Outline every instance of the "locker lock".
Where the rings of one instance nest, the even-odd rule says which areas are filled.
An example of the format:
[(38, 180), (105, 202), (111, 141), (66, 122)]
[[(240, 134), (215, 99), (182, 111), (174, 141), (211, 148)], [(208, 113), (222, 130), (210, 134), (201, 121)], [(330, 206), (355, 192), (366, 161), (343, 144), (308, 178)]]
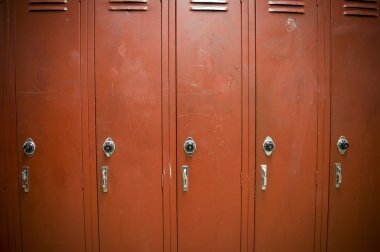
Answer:
[(184, 150), (187, 156), (191, 157), (194, 153), (196, 149), (196, 144), (194, 140), (190, 137), (186, 137), (188, 138), (185, 141), (184, 146)]
[(272, 137), (267, 136), (264, 141), (263, 145), (263, 149), (266, 155), (269, 156), (272, 154), (275, 148), (275, 146), (274, 141), (270, 138)]
[(34, 152), (35, 154), (36, 146), (34, 142), (31, 138), (27, 138), (23, 145), (23, 150), (26, 156), (29, 157), (33, 156)]
[(112, 156), (114, 152), (116, 147), (114, 142), (113, 141), (110, 137), (108, 137), (103, 144), (103, 151), (107, 157), (111, 157)]
[(349, 148), (349, 144), (347, 140), (344, 136), (341, 136), (338, 141), (337, 143), (337, 147), (341, 155), (344, 155), (348, 148)]

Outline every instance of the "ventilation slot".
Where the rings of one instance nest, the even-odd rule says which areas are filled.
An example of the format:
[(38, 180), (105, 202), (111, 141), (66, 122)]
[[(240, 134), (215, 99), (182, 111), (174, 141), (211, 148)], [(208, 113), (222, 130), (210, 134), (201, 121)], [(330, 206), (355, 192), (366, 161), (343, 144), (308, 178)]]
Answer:
[(111, 0), (109, 1), (110, 5), (109, 10), (112, 11), (147, 11), (148, 9), (147, 5), (148, 1), (146, 0)]
[(268, 1), (269, 6), (268, 11), (272, 13), (287, 13), (304, 14), (305, 12), (305, 2), (303, 1), (298, 0), (286, 1), (278, 0), (274, 0), (272, 1)]
[(46, 1), (40, 0), (29, 0), (29, 6), (28, 10), (31, 11), (67, 11), (67, 0), (44, 0)]
[(190, 8), (191, 11), (228, 11), (227, 0), (190, 0), (191, 5)]
[(379, 12), (378, 9), (378, 0), (360, 0), (362, 1), (356, 0), (346, 0), (343, 6), (344, 10), (343, 14), (347, 16), (355, 16), (374, 17), (378, 17)]

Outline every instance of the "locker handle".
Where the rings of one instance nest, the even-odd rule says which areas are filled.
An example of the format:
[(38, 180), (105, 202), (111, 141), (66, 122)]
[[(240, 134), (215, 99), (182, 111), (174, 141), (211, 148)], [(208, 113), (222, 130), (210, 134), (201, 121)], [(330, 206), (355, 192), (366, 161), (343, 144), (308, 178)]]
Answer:
[(336, 177), (335, 175), (336, 179), (336, 188), (340, 188), (342, 183), (342, 173), (341, 164), (339, 163), (335, 163), (335, 171)]
[(267, 165), (261, 165), (262, 180), (261, 178), (262, 188), (261, 186), (262, 191), (265, 191), (267, 187)]
[(108, 168), (107, 166), (103, 166), (101, 170), (102, 176), (102, 189), (104, 193), (108, 192)]
[(183, 165), (182, 168), (183, 185), (183, 192), (187, 192), (188, 190), (188, 175), (189, 167), (187, 165)]
[(24, 192), (29, 192), (29, 168), (28, 166), (24, 166), (22, 169), (21, 176), (22, 183), (22, 187)]

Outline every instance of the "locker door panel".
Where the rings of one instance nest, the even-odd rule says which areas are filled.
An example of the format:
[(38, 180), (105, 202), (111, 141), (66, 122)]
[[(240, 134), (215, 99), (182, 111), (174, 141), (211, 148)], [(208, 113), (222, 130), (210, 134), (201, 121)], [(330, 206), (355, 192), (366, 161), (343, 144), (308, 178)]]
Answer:
[[(255, 221), (255, 251), (314, 251), (314, 232), (316, 189), (315, 183), (317, 144), (317, 65), (318, 61), (317, 48), (317, 12), (316, 1), (309, 1), (294, 1), (297, 5), (282, 5), (281, 1), (258, 1), (256, 10), (257, 20), (256, 39), (257, 43), (256, 54), (257, 77), (256, 82), (256, 200)], [(264, 140), (269, 136), (274, 141), (274, 150), (270, 156), (266, 155), (263, 149)], [(266, 179), (266, 188), (263, 184)]]
[[(163, 224), (161, 179), (162, 169), (161, 76), (161, 2), (157, 0), (151, 0), (146, 3), (106, 1), (96, 1), (95, 12), (96, 121), (98, 188), (100, 251), (163, 251)], [(107, 157), (102, 149), (103, 142), (109, 137), (114, 141), (116, 147), (114, 153), (111, 157)], [(102, 169), (105, 165), (108, 169), (108, 192), (103, 192), (103, 178)]]
[(7, 251), (8, 249), (7, 219), (6, 196), (5, 170), (4, 161), (4, 145), (5, 147), (4, 138), (4, 117), (5, 119), (3, 100), (5, 81), (5, 58), (4, 53), (5, 53), (3, 41), (4, 41), (3, 26), (4, 25), (3, 18), (3, 4), (0, 0), (0, 74), (1, 81), (0, 90), (0, 251)]
[[(80, 6), (78, 1), (69, 1), (65, 3), (51, 3), (37, 4), (30, 1), (15, 1), (16, 13), (15, 58), (17, 124), (17, 134), (18, 168), (21, 173), (26, 165), (29, 169), (29, 192), (23, 192), (20, 180), (20, 200), (22, 233), (23, 251), (84, 251), (85, 246), (82, 177), (81, 103), (80, 62)], [(24, 141), (28, 138), (32, 138), (36, 146), (36, 151), (33, 156), (29, 157), (24, 154), (23, 147)]]
[[(342, 8), (348, 2), (340, 0), (331, 2), (332, 11), (331, 28), (331, 131), (330, 190), (328, 234), (328, 251), (380, 251), (380, 203), (379, 199), (380, 185), (380, 175), (377, 144), (380, 140), (380, 88), (379, 84), (380, 76), (378, 68), (380, 64), (380, 21), (379, 17), (364, 16), (378, 13), (378, 3), (367, 3), (368, 9), (361, 11), (362, 16), (350, 15), (358, 9), (352, 8)], [(340, 154), (337, 147), (338, 140), (342, 135), (349, 141), (349, 147), (344, 155)], [(336, 162), (341, 165), (342, 182), (340, 188), (336, 188), (336, 175), (335, 166)], [(360, 1), (356, 1), (351, 4), (356, 4)]]
[[(240, 184), (241, 162), (241, 113), (242, 71), (241, 60), (241, 3), (237, 1), (230, 1), (224, 4), (214, 4), (210, 3), (198, 4), (187, 1), (177, 1), (177, 159), (178, 241), (178, 251), (240, 251), (241, 213), (241, 188)], [(184, 143), (187, 137), (192, 137), (196, 144), (196, 149), (192, 157), (188, 157), (184, 151)], [(188, 165), (188, 191), (184, 193), (183, 165)]]

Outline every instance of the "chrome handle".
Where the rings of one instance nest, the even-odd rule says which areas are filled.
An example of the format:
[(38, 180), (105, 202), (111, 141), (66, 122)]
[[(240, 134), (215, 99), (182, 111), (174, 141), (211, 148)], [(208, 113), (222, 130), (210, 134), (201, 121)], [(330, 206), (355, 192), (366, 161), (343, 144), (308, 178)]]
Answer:
[(102, 176), (102, 189), (104, 193), (108, 192), (108, 168), (107, 166), (103, 166), (101, 170)]
[(21, 176), (22, 183), (22, 187), (24, 192), (29, 192), (29, 168), (28, 166), (24, 166), (22, 169)]
[(261, 169), (262, 177), (261, 179), (262, 187), (261, 186), (262, 191), (265, 191), (267, 187), (267, 165), (261, 165)]
[(189, 167), (187, 165), (183, 165), (182, 167), (183, 183), (183, 192), (187, 192), (188, 190), (188, 175)]
[(336, 184), (336, 188), (340, 188), (342, 183), (342, 173), (341, 164), (339, 163), (335, 163), (335, 170)]

